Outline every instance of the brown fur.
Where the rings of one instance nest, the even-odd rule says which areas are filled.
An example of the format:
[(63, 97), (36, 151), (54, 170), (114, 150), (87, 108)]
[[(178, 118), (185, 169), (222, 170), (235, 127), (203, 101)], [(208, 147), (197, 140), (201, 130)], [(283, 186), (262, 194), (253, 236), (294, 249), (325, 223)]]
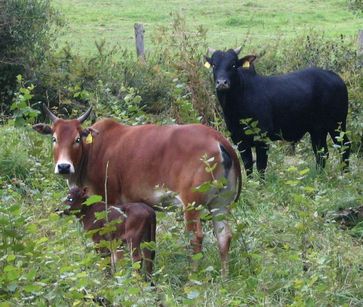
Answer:
[[(230, 177), (228, 179), (229, 188), (238, 200), (241, 188), (241, 172), (238, 158), (229, 142), (217, 131), (204, 125), (177, 125), (163, 126), (153, 125), (127, 126), (110, 119), (100, 120), (90, 127), (82, 131), (81, 124), (78, 120), (65, 120), (57, 119), (52, 127), (42, 124), (33, 125), (34, 129), (41, 133), (46, 134), (52, 133), (57, 136), (57, 142), (54, 147), (54, 158), (56, 163), (60, 153), (69, 157), (75, 168), (75, 173), (65, 175), (70, 184), (89, 187), (90, 193), (105, 196), (106, 166), (108, 162), (107, 195), (109, 203), (142, 202), (152, 206), (158, 204), (160, 199), (156, 197), (155, 190), (157, 186), (176, 193), (186, 209), (191, 203), (207, 205), (217, 197), (220, 191), (201, 193), (194, 189), (205, 182), (223, 177), (227, 171)], [(185, 212), (186, 228), (196, 235), (192, 241), (194, 252), (200, 252), (203, 236), (199, 214), (196, 210)], [(224, 269), (226, 266), (231, 235), (227, 222), (225, 222), (226, 233), (222, 236), (217, 236)], [(226, 171), (223, 163), (220, 148), (222, 144), (232, 161), (231, 168)], [(212, 174), (205, 171), (205, 164), (200, 160), (204, 155), (215, 160), (209, 164), (216, 166)], [(234, 199), (223, 200), (219, 199), (218, 206), (212, 205), (224, 214), (228, 212), (229, 203)], [(94, 136), (92, 144), (86, 144), (84, 137), (79, 145), (74, 141), (78, 136), (85, 136), (90, 133)]]
[[(108, 222), (119, 221), (115, 225), (116, 230), (103, 234), (99, 231), (93, 232), (92, 239), (95, 243), (99, 243), (103, 240), (106, 241), (119, 240), (128, 245), (132, 253), (133, 262), (143, 260), (146, 270), (147, 276), (151, 276), (155, 252), (145, 248), (141, 252), (140, 243), (155, 241), (156, 221), (155, 213), (153, 209), (145, 204), (141, 203), (129, 203), (121, 205), (113, 205), (108, 207)], [(70, 207), (63, 212), (66, 214), (74, 213), (80, 220), (85, 230), (88, 231), (102, 230), (107, 224), (106, 219), (97, 219), (95, 213), (106, 211), (106, 205), (103, 201), (88, 206), (84, 204), (88, 197), (86, 189), (75, 187), (71, 188), (64, 204)], [(119, 251), (114, 254), (115, 260), (122, 258), (122, 253)], [(110, 253), (106, 248), (101, 248), (99, 252), (106, 253)]]

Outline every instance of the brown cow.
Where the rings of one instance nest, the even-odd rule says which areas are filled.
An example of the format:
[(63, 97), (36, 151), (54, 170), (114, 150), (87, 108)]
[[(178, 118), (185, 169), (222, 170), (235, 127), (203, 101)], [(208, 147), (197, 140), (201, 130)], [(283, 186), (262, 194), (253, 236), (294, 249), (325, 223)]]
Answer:
[[(226, 214), (230, 203), (238, 199), (241, 188), (241, 172), (238, 157), (230, 144), (220, 133), (209, 127), (200, 124), (160, 126), (152, 125), (127, 126), (110, 119), (104, 119), (85, 129), (81, 127), (82, 122), (90, 115), (91, 108), (78, 119), (64, 120), (57, 117), (44, 106), (44, 110), (53, 123), (52, 127), (41, 123), (32, 126), (39, 133), (52, 135), (55, 173), (63, 175), (68, 181), (69, 185), (88, 186), (91, 194), (107, 196), (109, 203), (143, 202), (149, 205), (155, 205), (167, 195), (174, 195), (173, 199), (183, 205), (187, 230), (195, 234), (191, 242), (195, 253), (200, 253), (203, 236), (199, 211), (193, 209), (193, 205), (206, 205), (212, 215), (215, 234), (217, 238), (221, 258), (223, 275), (228, 274), (228, 254), (231, 238), (231, 232), (225, 217), (221, 216)], [(212, 182), (224, 178), (224, 188), (213, 188), (203, 192), (194, 189), (206, 182)], [(207, 157), (212, 167), (213, 172), (207, 172), (203, 156)], [(107, 185), (107, 193), (104, 192)]]
[[(143, 203), (129, 203), (121, 205), (113, 205), (108, 207), (107, 221), (103, 218), (97, 219), (95, 214), (106, 210), (106, 204), (103, 202), (98, 202), (92, 205), (82, 204), (88, 199), (87, 188), (72, 187), (69, 192), (64, 202), (69, 208), (64, 210), (64, 214), (74, 213), (80, 220), (85, 230), (93, 232), (92, 238), (95, 243), (100, 243), (102, 240), (107, 241), (120, 240), (128, 245), (132, 253), (133, 261), (139, 261), (143, 259), (147, 276), (151, 277), (154, 258), (155, 258), (155, 251), (144, 247), (141, 253), (140, 243), (147, 242), (155, 241), (156, 221), (156, 216), (154, 210), (149, 206)], [(122, 258), (123, 255), (121, 250), (115, 250), (111, 255), (111, 268), (114, 268), (117, 260)], [(107, 223), (114, 224), (115, 229), (107, 232)], [(108, 254), (109, 250), (105, 248), (100, 248), (99, 251), (104, 254)]]

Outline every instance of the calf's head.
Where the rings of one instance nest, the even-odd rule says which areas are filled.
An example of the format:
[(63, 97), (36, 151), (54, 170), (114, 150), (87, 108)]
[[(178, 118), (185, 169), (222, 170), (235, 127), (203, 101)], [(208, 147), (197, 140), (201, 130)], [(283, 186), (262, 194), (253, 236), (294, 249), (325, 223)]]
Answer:
[(224, 51), (216, 50), (209, 48), (208, 52), (210, 55), (210, 57), (206, 56), (205, 58), (208, 63), (212, 66), (213, 70), (213, 74), (215, 85), (217, 91), (226, 91), (233, 87), (239, 81), (238, 70), (239, 66), (249, 70), (254, 70), (252, 63), (256, 58), (255, 56), (251, 55), (246, 56), (241, 59), (238, 59), (238, 56), (242, 48), (231, 49)]
[(87, 192), (87, 188), (72, 187), (69, 191), (66, 199), (63, 204), (69, 206), (67, 207), (69, 208), (64, 211), (65, 214), (69, 214), (73, 211), (78, 211), (82, 209), (83, 203), (87, 200), (88, 196)]
[(51, 126), (41, 123), (33, 125), (33, 129), (42, 134), (52, 134), (53, 151), (53, 155), (55, 166), (54, 173), (68, 176), (75, 173), (77, 166), (81, 160), (84, 148), (84, 138), (88, 136), (88, 134), (93, 132), (91, 128), (83, 129), (82, 130), (81, 125), (89, 116), (92, 108), (90, 107), (83, 115), (76, 119), (68, 120), (61, 119), (56, 116), (44, 105), (43, 106), (44, 111), (49, 118), (53, 121)]

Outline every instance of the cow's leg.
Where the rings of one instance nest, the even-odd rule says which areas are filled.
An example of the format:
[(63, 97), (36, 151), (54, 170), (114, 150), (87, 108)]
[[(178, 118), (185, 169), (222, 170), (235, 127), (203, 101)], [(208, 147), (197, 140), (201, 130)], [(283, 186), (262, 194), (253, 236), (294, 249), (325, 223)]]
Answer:
[(319, 131), (310, 133), (311, 135), (311, 140), (313, 149), (316, 159), (316, 164), (318, 169), (320, 168), (324, 168), (325, 166), (326, 159), (328, 158), (328, 150), (326, 141), (327, 133), (326, 131)]
[(251, 145), (244, 142), (240, 142), (238, 146), (238, 149), (240, 153), (246, 172), (247, 176), (251, 176), (253, 171), (253, 159)]
[(222, 276), (225, 277), (228, 275), (229, 271), (228, 267), (229, 255), (229, 249), (232, 236), (230, 228), (226, 219), (228, 212), (227, 208), (220, 203), (214, 202), (209, 205), (209, 209), (211, 213), (213, 218), (213, 222), (214, 230), (218, 243), (221, 261)]
[(339, 146), (343, 149), (342, 154), (341, 160), (342, 162), (343, 168), (346, 169), (349, 167), (349, 160), (351, 144), (349, 139), (346, 134), (345, 128), (345, 124), (344, 123), (344, 128), (342, 124), (341, 130), (343, 133), (342, 137), (340, 136), (340, 132), (337, 128), (337, 130), (330, 130), (329, 133), (334, 143)]
[(262, 178), (264, 178), (265, 172), (265, 170), (267, 166), (268, 157), (267, 153), (268, 149), (268, 145), (262, 142), (258, 142), (257, 144), (256, 142), (256, 163), (257, 169), (260, 174)]
[[(200, 217), (200, 212), (197, 210), (193, 209), (192, 205), (188, 204), (186, 208), (185, 207), (184, 215), (186, 227), (187, 232), (192, 234), (191, 244), (193, 251), (194, 254), (200, 253), (202, 250), (203, 233), (202, 228)], [(195, 269), (199, 266), (197, 261), (193, 262), (193, 268)]]

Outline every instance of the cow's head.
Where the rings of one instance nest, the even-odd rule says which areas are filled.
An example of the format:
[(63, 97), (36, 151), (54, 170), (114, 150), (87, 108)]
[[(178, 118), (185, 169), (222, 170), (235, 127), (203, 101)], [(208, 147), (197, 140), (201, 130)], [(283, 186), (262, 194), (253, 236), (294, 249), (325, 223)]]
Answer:
[(241, 50), (241, 46), (240, 48), (232, 49), (225, 51), (216, 50), (209, 48), (208, 53), (211, 55), (205, 57), (206, 61), (212, 66), (215, 85), (217, 91), (224, 91), (228, 90), (239, 80), (237, 68), (242, 67), (247, 70), (253, 70), (254, 72), (253, 62), (256, 58), (256, 56), (250, 55), (246, 56), (241, 59), (238, 59), (238, 56)]
[(88, 196), (86, 187), (82, 188), (76, 187), (72, 187), (69, 191), (67, 196), (63, 204), (69, 207), (65, 211), (64, 209), (64, 214), (69, 214), (72, 212), (81, 210), (84, 202), (87, 200)]
[(67, 176), (74, 174), (77, 166), (81, 160), (85, 144), (84, 143), (84, 139), (91, 133), (93, 133), (92, 128), (82, 129), (81, 125), (89, 116), (92, 109), (91, 107), (81, 116), (78, 119), (68, 120), (61, 119), (56, 116), (44, 105), (43, 106), (44, 111), (52, 122), (51, 126), (41, 123), (33, 125), (33, 129), (42, 134), (52, 134), (53, 154), (55, 165), (55, 173)]

